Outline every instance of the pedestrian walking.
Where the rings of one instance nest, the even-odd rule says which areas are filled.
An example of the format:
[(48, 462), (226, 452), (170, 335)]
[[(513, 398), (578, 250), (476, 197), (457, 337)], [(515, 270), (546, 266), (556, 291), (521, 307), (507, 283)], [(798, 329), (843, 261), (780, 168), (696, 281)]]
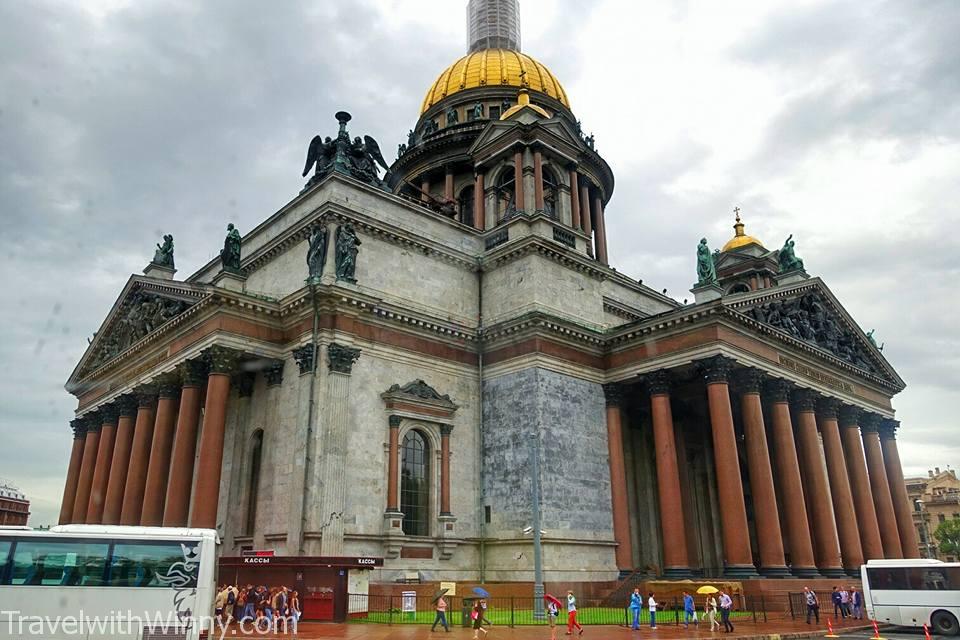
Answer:
[(643, 604), (642, 603), (642, 597), (639, 588), (635, 588), (631, 596), (629, 607), (632, 614), (632, 630), (640, 630), (640, 617)]
[(819, 626), (819, 609), (820, 607), (818, 598), (815, 592), (804, 586), (804, 595), (807, 608), (806, 621), (807, 625), (811, 623), (811, 617), (816, 617), (816, 622)]
[(450, 631), (446, 618), (447, 603), (444, 597), (441, 595), (437, 601), (435, 607), (436, 614), (435, 619), (431, 628), (431, 632), (435, 631), (437, 624), (440, 623), (446, 632)]
[(851, 616), (850, 599), (850, 595), (849, 591), (845, 589), (841, 589), (840, 593), (841, 599), (841, 612), (844, 618)]
[(835, 585), (832, 590), (831, 597), (831, 601), (834, 607), (834, 621), (838, 620), (843, 614), (842, 605), (842, 600), (840, 592)]
[(650, 625), (652, 629), (656, 629), (656, 614), (658, 605), (655, 599), (653, 592), (650, 592), (647, 603), (649, 611), (650, 619)]
[(853, 616), (857, 620), (863, 619), (863, 598), (862, 593), (857, 590), (856, 587), (852, 587), (851, 592), (851, 600)]
[(583, 628), (577, 620), (577, 614), (576, 599), (572, 591), (567, 591), (567, 599), (568, 621), (566, 635), (572, 635), (573, 630), (574, 628), (578, 629), (579, 635), (583, 635)]
[(297, 634), (297, 628), (301, 613), (298, 591), (295, 590), (290, 593), (289, 612), (293, 628), (293, 634)]
[(726, 632), (734, 632), (734, 626), (730, 620), (733, 604), (732, 599), (728, 594), (720, 590), (719, 608), (720, 606), (721, 618)]
[(684, 620), (684, 624), (685, 628), (689, 628), (689, 624), (691, 621), (696, 625), (698, 624), (693, 596), (686, 592), (683, 592)]
[(475, 602), (471, 615), (473, 622), (474, 633), (473, 638), (475, 639), (479, 638), (479, 633), (482, 631), (485, 637), (487, 633), (487, 630), (483, 628), (484, 616), (484, 608), (482, 599)]
[(712, 632), (718, 630), (720, 626), (716, 619), (717, 609), (717, 602), (713, 595), (707, 595), (705, 606), (705, 612), (710, 624), (710, 631)]
[(253, 621), (255, 618), (256, 608), (258, 600), (258, 596), (257, 592), (252, 584), (248, 584), (245, 593), (245, 604), (242, 619), (244, 622)]
[(547, 603), (547, 611), (548, 621), (551, 632), (551, 640), (556, 640), (556, 624), (559, 613), (559, 608), (556, 602), (552, 600)]

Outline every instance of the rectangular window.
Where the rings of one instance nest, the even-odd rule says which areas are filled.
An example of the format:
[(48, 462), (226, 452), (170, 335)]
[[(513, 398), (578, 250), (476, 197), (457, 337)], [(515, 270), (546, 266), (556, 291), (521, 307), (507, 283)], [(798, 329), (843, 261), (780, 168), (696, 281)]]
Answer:
[(879, 568), (868, 568), (867, 572), (870, 585), (872, 590), (907, 590), (911, 588), (908, 581), (907, 572), (906, 568), (877, 567)]
[(8, 540), (0, 540), (0, 585), (7, 584), (6, 577), (6, 573), (8, 565), (9, 555), (10, 549), (12, 545), (12, 542)]
[(484, 508), (484, 514), (485, 524), (490, 524), (491, 522), (491, 508), (489, 505), (485, 505)]
[(489, 110), (489, 114), (490, 120), (499, 120), (501, 113), (501, 108), (498, 106), (491, 106)]
[(102, 586), (109, 547), (108, 543), (83, 540), (45, 540), (21, 539), (16, 542), (10, 574), (4, 584), (32, 586)]
[(192, 569), (188, 570), (184, 562), (184, 552), (179, 543), (165, 542), (149, 542), (135, 543), (119, 542), (114, 545), (109, 574), (109, 585), (125, 587), (169, 587), (173, 582), (178, 587), (197, 587), (197, 579), (198, 563), (192, 563)]

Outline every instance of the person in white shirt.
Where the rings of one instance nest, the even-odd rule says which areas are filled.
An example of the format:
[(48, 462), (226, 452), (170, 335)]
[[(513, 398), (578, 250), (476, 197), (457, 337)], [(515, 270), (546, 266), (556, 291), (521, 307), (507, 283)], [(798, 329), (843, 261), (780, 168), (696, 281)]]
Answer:
[(648, 605), (650, 616), (650, 625), (652, 629), (656, 629), (656, 621), (657, 603), (654, 597), (654, 593), (650, 591), (648, 599)]

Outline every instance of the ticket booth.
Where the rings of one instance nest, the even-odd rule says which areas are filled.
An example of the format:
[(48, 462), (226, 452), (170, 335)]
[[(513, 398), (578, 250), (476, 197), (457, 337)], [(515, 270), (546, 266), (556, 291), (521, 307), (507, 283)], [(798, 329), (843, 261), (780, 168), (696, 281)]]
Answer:
[(269, 551), (246, 551), (240, 556), (224, 556), (219, 559), (218, 584), (227, 583), (243, 586), (249, 584), (269, 587), (285, 586), (298, 592), (301, 605), (303, 621), (344, 622), (348, 615), (348, 591), (350, 583), (358, 583), (357, 575), (383, 566), (383, 558), (367, 557), (278, 556)]

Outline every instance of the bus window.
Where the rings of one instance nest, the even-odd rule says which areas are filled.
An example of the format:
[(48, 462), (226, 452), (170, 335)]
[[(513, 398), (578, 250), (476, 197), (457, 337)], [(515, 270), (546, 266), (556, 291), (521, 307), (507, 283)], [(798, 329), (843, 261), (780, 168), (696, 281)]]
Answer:
[(102, 586), (108, 548), (108, 543), (97, 543), (80, 540), (49, 541), (29, 539), (21, 539), (16, 542), (10, 574), (5, 584), (32, 586)]
[(868, 577), (871, 589), (876, 590), (907, 590), (911, 589), (908, 579), (906, 568), (887, 567), (867, 568)]
[(136, 587), (170, 587), (169, 581), (165, 582), (158, 578), (179, 576), (176, 584), (180, 587), (197, 587), (197, 570), (187, 571), (183, 567), (184, 556), (180, 543), (129, 543), (117, 542), (114, 547), (110, 568), (109, 586)]
[(6, 574), (8, 566), (9, 553), (11, 545), (10, 540), (0, 540), (0, 585), (6, 584)]

